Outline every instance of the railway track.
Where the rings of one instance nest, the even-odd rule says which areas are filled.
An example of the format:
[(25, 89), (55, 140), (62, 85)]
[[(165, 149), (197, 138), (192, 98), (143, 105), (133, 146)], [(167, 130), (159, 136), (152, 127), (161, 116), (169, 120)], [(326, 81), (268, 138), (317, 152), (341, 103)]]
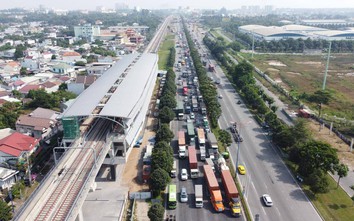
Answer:
[(77, 152), (72, 163), (69, 168), (65, 169), (59, 177), (57, 187), (52, 192), (43, 205), (38, 208), (39, 212), (35, 219), (39, 221), (54, 220), (58, 221), (65, 220), (75, 200), (79, 195), (80, 190), (82, 189), (89, 174), (94, 165), (94, 152), (88, 148), (93, 146), (98, 156), (105, 145), (105, 139), (109, 122), (105, 120), (103, 120), (96, 125), (97, 129), (93, 131), (92, 135), (88, 136), (88, 142), (84, 145), (83, 149), (76, 150)]

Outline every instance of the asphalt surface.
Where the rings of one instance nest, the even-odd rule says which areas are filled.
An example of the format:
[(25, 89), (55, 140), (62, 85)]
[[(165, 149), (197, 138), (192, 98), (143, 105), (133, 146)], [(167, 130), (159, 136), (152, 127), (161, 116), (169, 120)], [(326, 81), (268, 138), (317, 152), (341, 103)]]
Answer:
[[(216, 66), (216, 72), (211, 74), (216, 78), (222, 80), (217, 92), (223, 96), (220, 101), (222, 112), (219, 122), (220, 128), (224, 129), (228, 129), (231, 122), (237, 122), (242, 135), (245, 140), (240, 143), (239, 164), (243, 164), (246, 168), (247, 174), (239, 177), (253, 217), (258, 213), (260, 216), (260, 220), (278, 221), (289, 220), (307, 220), (312, 221), (321, 219), (317, 212), (310, 202), (299, 187), (279, 156), (277, 150), (273, 147), (266, 134), (258, 125), (244, 104), (237, 105), (236, 103), (240, 98), (224, 75), (220, 67)], [(265, 207), (260, 197), (266, 193), (271, 196), (274, 203), (274, 207)], [(236, 163), (237, 153), (237, 144), (233, 142), (229, 149), (233, 162)], [(201, 43), (200, 53), (207, 51)], [(198, 41), (201, 42), (201, 35), (198, 35)], [(210, 59), (212, 63), (216, 64), (216, 62)]]
[[(167, 217), (171, 216), (169, 215), (175, 216), (177, 221), (197, 220), (216, 221), (233, 220), (236, 218), (232, 216), (228, 206), (223, 213), (219, 213), (215, 212), (210, 202), (208, 192), (202, 172), (203, 172), (202, 166), (204, 162), (200, 160), (200, 154), (199, 149), (197, 144), (197, 152), (198, 164), (200, 173), (200, 177), (197, 179), (192, 179), (190, 178), (186, 181), (180, 181), (180, 172), (182, 168), (186, 168), (189, 174), (190, 172), (188, 162), (188, 158), (182, 159), (178, 159), (178, 140), (177, 135), (179, 130), (187, 131), (186, 124), (186, 120), (183, 121), (175, 120), (171, 122), (171, 129), (175, 135), (175, 136), (171, 144), (174, 150), (174, 159), (177, 163), (177, 177), (172, 179), (171, 183), (175, 183), (177, 186), (177, 193), (178, 201), (176, 210), (171, 210), (167, 209), (166, 212)], [(201, 184), (203, 185), (203, 194), (204, 208), (195, 208), (195, 195), (194, 185)], [(180, 203), (180, 191), (181, 187), (186, 187), (188, 195), (188, 203)], [(182, 86), (178, 86), (177, 100), (183, 100), (185, 96), (182, 96)], [(176, 48), (177, 55), (176, 58), (176, 63), (180, 60), (180, 56), (179, 52), (183, 49), (179, 48)], [(197, 119), (202, 120), (202, 114), (194, 112)], [(176, 79), (180, 76), (182, 72), (177, 71), (176, 72)], [(218, 176), (219, 185), (221, 186), (221, 180)], [(245, 220), (243, 216), (237, 219), (240, 220)], [(186, 70), (185, 66), (181, 68), (181, 71)], [(185, 119), (189, 118), (189, 115), (185, 115)], [(178, 28), (176, 29), (179, 31), (182, 29)]]

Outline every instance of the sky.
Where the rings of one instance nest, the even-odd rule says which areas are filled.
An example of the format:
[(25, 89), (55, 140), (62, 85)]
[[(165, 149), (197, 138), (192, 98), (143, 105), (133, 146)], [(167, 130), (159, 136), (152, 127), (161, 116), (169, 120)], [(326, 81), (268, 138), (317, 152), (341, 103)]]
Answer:
[(191, 8), (208, 8), (219, 9), (223, 7), (230, 9), (237, 9), (244, 5), (258, 5), (262, 6), (267, 5), (271, 5), (277, 8), (354, 8), (354, 0), (13, 0), (9, 1), (5, 0), (0, 0), (0, 9), (4, 9), (17, 7), (32, 8), (37, 8), (41, 4), (49, 8), (74, 10), (79, 9), (83, 9), (94, 10), (98, 6), (103, 6), (106, 8), (114, 8), (116, 3), (122, 3), (120, 2), (128, 3), (131, 9), (135, 6), (139, 6), (141, 8), (153, 9), (162, 8), (176, 8), (180, 6), (184, 7), (188, 6)]

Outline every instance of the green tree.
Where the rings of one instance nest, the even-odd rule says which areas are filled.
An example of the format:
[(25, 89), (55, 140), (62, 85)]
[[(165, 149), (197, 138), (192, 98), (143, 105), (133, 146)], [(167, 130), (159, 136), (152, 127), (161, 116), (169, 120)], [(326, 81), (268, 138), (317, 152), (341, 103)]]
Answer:
[(336, 150), (332, 148), (329, 144), (319, 141), (312, 140), (300, 146), (299, 153), (300, 161), (298, 170), (300, 174), (306, 177), (308, 176), (316, 170), (320, 170), (324, 172), (328, 172), (329, 171), (333, 172), (334, 166), (338, 164), (339, 162)]
[(171, 146), (165, 141), (161, 141), (159, 142), (154, 145), (154, 149), (160, 149), (167, 152), (170, 156), (173, 156), (173, 150)]
[(87, 64), (83, 61), (77, 61), (76, 63), (75, 61), (75, 66), (84, 66)]
[(155, 170), (151, 173), (150, 179), (150, 183), (153, 190), (153, 191), (158, 192), (164, 190), (166, 186), (170, 181), (170, 177), (168, 173), (163, 169), (161, 168), (159, 168)]
[(159, 107), (161, 109), (166, 106), (167, 107), (172, 108), (170, 109), (174, 109), (176, 107), (177, 103), (175, 97), (176, 96), (168, 93), (167, 95), (166, 93), (161, 97)]
[(12, 93), (12, 94), (15, 98), (20, 99), (22, 98), (22, 94), (17, 90), (13, 90)]
[(14, 55), (16, 59), (24, 57), (24, 51), (27, 50), (27, 47), (21, 44), (20, 44), (16, 46), (16, 49)]
[(174, 111), (172, 111), (172, 109), (166, 106), (165, 106), (160, 110), (159, 114), (159, 118), (161, 121), (161, 123), (169, 123), (174, 119), (175, 115)]
[(15, 124), (17, 120), (17, 119), (22, 112), (21, 111), (21, 104), (16, 102), (5, 102), (0, 109), (0, 128), (5, 128), (9, 127), (10, 128), (15, 129)]
[(12, 219), (12, 210), (11, 206), (8, 206), (6, 202), (1, 200), (0, 201), (0, 220), (3, 221), (8, 221)]
[(173, 132), (170, 130), (169, 125), (170, 124), (161, 124), (160, 128), (157, 130), (156, 135), (156, 142), (164, 141), (168, 143), (170, 143), (172, 139), (174, 136)]
[(150, 221), (163, 221), (163, 218), (165, 210), (163, 206), (159, 203), (154, 203), (149, 209), (148, 214), (148, 218), (149, 216)]
[(320, 193), (325, 193), (329, 191), (329, 182), (325, 172), (324, 172), (321, 170), (316, 169), (315, 171), (311, 173), (308, 179), (308, 182), (310, 186), (310, 190), (315, 194)]
[(334, 168), (337, 173), (338, 177), (337, 186), (338, 189), (339, 185), (340, 179), (347, 176), (348, 174), (349, 169), (347, 165), (341, 163), (341, 164), (336, 165)]
[(68, 89), (68, 87), (66, 83), (62, 83), (61, 85), (60, 83), (58, 90), (60, 90), (64, 91)]
[(354, 206), (354, 194), (351, 198), (351, 199), (353, 202), (352, 206)]
[(20, 75), (26, 75), (27, 73), (27, 68), (23, 67), (21, 67), (20, 71)]
[(330, 100), (332, 97), (331, 93), (329, 91), (325, 90), (319, 90), (315, 92), (314, 93), (314, 94), (310, 96), (309, 96), (308, 100), (311, 102), (319, 104), (328, 104)]
[(55, 101), (53, 101), (52, 96), (52, 95), (47, 93), (44, 89), (39, 89), (41, 90), (30, 90), (28, 94), (27, 93), (27, 98), (31, 98), (32, 100), (31, 102), (26, 105), (31, 108), (35, 108), (39, 107), (46, 108), (53, 108), (54, 106)]
[(160, 168), (167, 172), (168, 173), (172, 170), (173, 160), (173, 155), (170, 155), (170, 152), (166, 151), (163, 149), (158, 149), (154, 148), (151, 158), (152, 159), (151, 162), (152, 171), (154, 171)]
[(219, 130), (219, 139), (223, 144), (225, 146), (230, 146), (232, 142), (232, 139), (230, 134), (225, 130)]
[(57, 57), (54, 53), (51, 57), (51, 60), (55, 60)]

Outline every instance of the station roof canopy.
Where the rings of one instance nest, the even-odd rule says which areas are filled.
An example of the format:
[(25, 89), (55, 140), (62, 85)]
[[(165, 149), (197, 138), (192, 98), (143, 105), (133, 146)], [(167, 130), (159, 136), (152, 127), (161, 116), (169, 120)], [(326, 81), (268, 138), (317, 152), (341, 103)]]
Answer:
[(95, 111), (99, 106), (102, 110), (96, 115), (126, 118), (132, 118), (132, 111), (143, 94), (149, 78), (157, 61), (157, 55), (148, 53), (140, 54), (137, 53), (124, 56), (122, 59), (117, 62), (109, 69), (89, 87), (78, 96), (71, 106), (68, 107), (63, 114), (62, 117), (84, 116), (95, 115)]

